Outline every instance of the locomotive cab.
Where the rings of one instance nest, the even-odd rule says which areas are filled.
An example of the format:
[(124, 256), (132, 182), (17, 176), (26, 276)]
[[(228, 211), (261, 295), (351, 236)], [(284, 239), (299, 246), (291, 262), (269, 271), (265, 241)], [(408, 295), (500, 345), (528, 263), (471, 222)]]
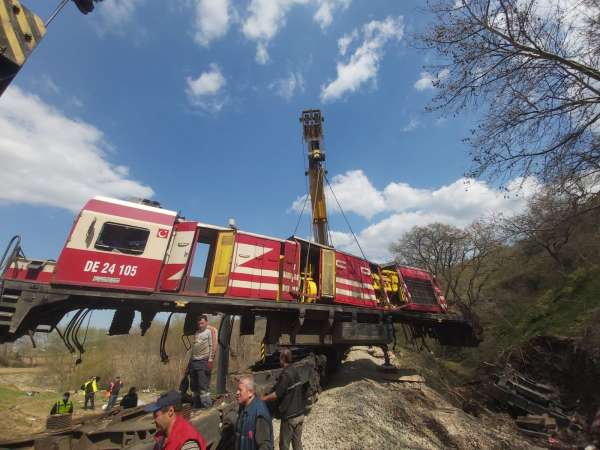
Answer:
[(156, 289), (165, 256), (177, 218), (177, 213), (154, 206), (100, 197), (96, 197), (88, 201), (76, 219), (68, 238), (57, 262), (52, 280), (52, 284), (102, 287), (110, 289), (122, 289), (152, 291)]

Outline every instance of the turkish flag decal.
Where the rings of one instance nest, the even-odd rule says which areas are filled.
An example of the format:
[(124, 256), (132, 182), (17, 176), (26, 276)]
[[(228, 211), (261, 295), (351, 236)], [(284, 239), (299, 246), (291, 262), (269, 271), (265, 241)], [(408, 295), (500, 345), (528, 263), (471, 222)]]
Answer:
[(169, 229), (159, 228), (156, 236), (159, 238), (167, 238), (169, 234)]

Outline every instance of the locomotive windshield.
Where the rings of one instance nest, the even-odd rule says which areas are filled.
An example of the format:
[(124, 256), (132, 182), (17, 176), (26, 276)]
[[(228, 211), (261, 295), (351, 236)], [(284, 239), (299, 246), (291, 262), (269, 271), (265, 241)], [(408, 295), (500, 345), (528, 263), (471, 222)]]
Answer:
[(122, 253), (135, 255), (139, 255), (143, 253), (149, 236), (149, 230), (147, 229), (107, 222), (103, 226), (94, 248), (101, 250), (110, 251), (115, 250)]

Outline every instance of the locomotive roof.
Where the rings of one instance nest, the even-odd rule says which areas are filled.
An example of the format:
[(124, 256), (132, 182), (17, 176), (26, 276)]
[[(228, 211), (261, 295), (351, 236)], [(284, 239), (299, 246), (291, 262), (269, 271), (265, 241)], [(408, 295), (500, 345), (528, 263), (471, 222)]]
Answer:
[(161, 214), (173, 216), (177, 216), (179, 214), (174, 211), (152, 206), (147, 205), (130, 201), (121, 200), (102, 196), (94, 196), (93, 200), (129, 207)]

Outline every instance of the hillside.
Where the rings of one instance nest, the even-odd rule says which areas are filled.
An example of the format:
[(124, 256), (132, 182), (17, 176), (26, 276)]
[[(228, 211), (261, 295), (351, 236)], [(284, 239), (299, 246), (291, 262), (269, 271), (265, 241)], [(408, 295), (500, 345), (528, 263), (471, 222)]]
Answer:
[[(470, 393), (479, 401), (488, 402), (485, 386), (500, 377), (517, 374), (550, 387), (555, 392), (567, 415), (574, 417), (581, 425), (584, 433), (600, 406), (600, 391), (597, 387), (597, 381), (600, 377), (600, 251), (600, 231), (597, 226), (600, 216), (595, 209), (574, 221), (567, 233), (560, 236), (544, 236), (557, 252), (552, 257), (536, 238), (519, 239), (499, 248), (491, 258), (490, 265), (497, 267), (487, 279), (480, 302), (473, 307), (483, 329), (483, 341), (477, 349), (448, 349), (429, 344), (441, 364), (463, 382), (479, 386)], [(560, 246), (551, 240), (561, 237)]]

